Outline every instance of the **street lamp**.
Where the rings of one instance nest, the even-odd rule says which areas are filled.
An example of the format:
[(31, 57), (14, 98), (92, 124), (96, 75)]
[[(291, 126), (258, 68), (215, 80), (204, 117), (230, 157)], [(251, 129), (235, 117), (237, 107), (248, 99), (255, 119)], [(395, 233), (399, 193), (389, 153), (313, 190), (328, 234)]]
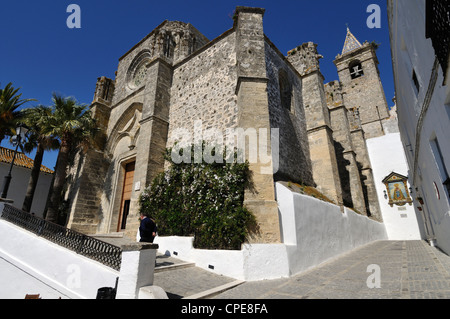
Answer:
[(26, 137), (26, 133), (28, 132), (28, 128), (22, 125), (19, 125), (16, 129), (16, 134), (13, 138), (12, 141), (14, 146), (15, 145), (16, 146), (11, 163), (8, 175), (5, 176), (2, 191), (1, 198), (2, 198), (6, 199), (10, 183), (10, 182), (12, 178), (11, 174), (14, 163), (18, 148), (21, 143)]

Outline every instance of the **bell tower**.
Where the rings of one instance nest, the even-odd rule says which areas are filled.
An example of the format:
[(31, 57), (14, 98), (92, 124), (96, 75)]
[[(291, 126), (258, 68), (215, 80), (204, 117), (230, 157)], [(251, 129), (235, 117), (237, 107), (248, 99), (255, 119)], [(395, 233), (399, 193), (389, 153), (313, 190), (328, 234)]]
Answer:
[(347, 34), (342, 53), (337, 56), (334, 63), (336, 65), (344, 96), (344, 101), (351, 116), (358, 119), (366, 139), (384, 135), (382, 120), (389, 118), (389, 110), (380, 77), (378, 66), (379, 64), (376, 53), (377, 45), (374, 43), (365, 42), (361, 44), (347, 27)]

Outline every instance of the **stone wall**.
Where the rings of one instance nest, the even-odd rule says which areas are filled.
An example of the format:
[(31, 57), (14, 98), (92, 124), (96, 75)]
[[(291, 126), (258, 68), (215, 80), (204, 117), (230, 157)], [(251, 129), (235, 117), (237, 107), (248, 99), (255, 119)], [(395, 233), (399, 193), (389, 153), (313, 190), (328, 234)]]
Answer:
[(67, 179), (71, 182), (69, 189), (66, 194), (66, 198), (72, 206), (68, 212), (69, 216), (68, 227), (80, 232), (87, 234), (92, 234), (97, 232), (99, 223), (103, 215), (99, 206), (103, 192), (108, 163), (103, 154), (97, 150), (92, 149), (84, 153), (78, 153), (76, 157), (75, 164), (70, 170)]
[[(237, 71), (238, 80), (236, 90), (238, 110), (238, 127), (245, 130), (256, 129), (256, 137), (260, 145), (265, 143), (267, 154), (272, 154), (272, 143), (269, 133), (271, 129), (269, 107), (268, 86), (265, 51), (265, 38), (263, 28), (264, 9), (257, 8), (237, 7), (235, 16)], [(259, 226), (259, 234), (249, 241), (253, 243), (280, 243), (280, 233), (277, 203), (275, 199), (274, 179), (273, 175), (276, 164), (273, 157), (269, 156), (267, 164), (262, 162), (260, 157), (250, 162), (250, 169), (252, 173), (253, 187), (246, 191), (244, 203), (250, 211), (254, 213)], [(249, 150), (254, 154), (258, 149), (258, 145), (249, 142)], [(261, 134), (261, 130), (266, 132), (265, 136)]]
[(90, 108), (94, 119), (96, 120), (99, 130), (92, 145), (87, 149), (83, 149), (78, 152), (74, 158), (74, 163), (69, 169), (67, 174), (68, 186), (66, 191), (65, 198), (69, 203), (71, 209), (67, 212), (69, 215), (67, 221), (69, 227), (77, 231), (84, 233), (96, 233), (103, 216), (102, 208), (100, 205), (104, 190), (104, 185), (108, 168), (110, 163), (104, 151), (108, 139), (107, 132), (111, 111), (111, 102), (113, 98), (115, 85), (114, 81), (105, 77), (100, 77), (97, 81), (93, 102)]
[[(325, 94), (327, 98), (327, 102), (330, 112), (333, 131), (333, 137), (335, 141), (335, 147), (341, 181), (344, 197), (344, 203), (348, 206), (353, 207), (361, 213), (369, 215), (376, 219), (381, 221), (381, 216), (377, 197), (374, 184), (370, 161), (367, 150), (366, 137), (360, 121), (360, 113), (347, 108), (344, 96), (344, 90), (340, 82), (336, 81), (325, 84)], [(381, 123), (377, 121), (372, 123)]]
[(317, 45), (311, 42), (307, 42), (288, 52), (288, 59), (292, 64), (301, 76), (302, 94), (302, 98), (306, 122), (312, 170), (314, 180), (316, 188), (337, 204), (342, 205), (342, 191), (339, 177), (331, 125), (323, 81), (324, 79), (320, 71), (319, 61), (322, 57), (317, 51)]
[[(150, 33), (119, 59), (118, 69), (116, 75), (116, 89), (113, 101), (113, 105), (132, 94), (146, 83), (142, 81), (137, 85), (133, 80), (138, 70), (147, 63), (156, 58), (163, 58), (170, 64), (176, 63), (182, 60), (210, 41), (196, 29), (192, 25), (177, 21), (168, 21), (166, 20)], [(141, 72), (142, 76), (145, 76), (146, 72), (144, 68)]]
[[(299, 75), (289, 62), (285, 59), (274, 45), (266, 38), (265, 51), (268, 82), (267, 86), (268, 90), (269, 104), (270, 124), (272, 128), (279, 128), (279, 166), (278, 171), (275, 175), (275, 180), (289, 180), (295, 182), (299, 182), (306, 185), (314, 185), (314, 181), (312, 175), (311, 161), (306, 129), (307, 125), (302, 100), (302, 83)], [(290, 109), (282, 105), (280, 85), (280, 77), (285, 76), (289, 86), (289, 93), (291, 98)]]
[(343, 197), (343, 202), (345, 206), (354, 208), (361, 213), (365, 213), (366, 209), (358, 165), (356, 159), (356, 155), (353, 149), (347, 114), (347, 110), (344, 105), (340, 105), (340, 106), (330, 109), (331, 121), (337, 161)]
[(182, 128), (188, 130), (193, 135), (195, 122), (200, 120), (204, 130), (215, 129), (224, 135), (227, 128), (235, 128), (237, 124), (237, 116), (238, 112), (235, 93), (237, 80), (236, 61), (235, 32), (229, 32), (221, 37), (215, 40), (199, 53), (175, 67), (173, 74), (173, 83), (171, 89), (170, 111), (169, 118), (170, 122), (168, 147), (172, 146), (177, 139), (176, 130)]

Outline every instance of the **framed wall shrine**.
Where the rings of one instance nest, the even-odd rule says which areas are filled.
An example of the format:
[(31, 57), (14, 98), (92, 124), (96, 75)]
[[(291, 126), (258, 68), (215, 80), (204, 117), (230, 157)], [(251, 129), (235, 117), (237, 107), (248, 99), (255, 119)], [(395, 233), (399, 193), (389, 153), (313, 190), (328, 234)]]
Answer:
[(412, 205), (413, 200), (410, 195), (407, 184), (408, 178), (400, 174), (393, 172), (381, 181), (385, 184), (390, 207), (393, 207), (394, 205), (399, 206), (404, 206), (407, 204)]

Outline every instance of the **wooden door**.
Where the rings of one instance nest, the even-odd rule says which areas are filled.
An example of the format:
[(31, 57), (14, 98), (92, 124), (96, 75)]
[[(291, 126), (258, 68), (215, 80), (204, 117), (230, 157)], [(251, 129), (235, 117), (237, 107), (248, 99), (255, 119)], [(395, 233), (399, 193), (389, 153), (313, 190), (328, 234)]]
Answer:
[(118, 224), (117, 231), (120, 231), (126, 229), (126, 223), (130, 207), (131, 196), (133, 189), (133, 185), (135, 166), (135, 162), (126, 164), (125, 168), (125, 172), (123, 186), (122, 197)]

